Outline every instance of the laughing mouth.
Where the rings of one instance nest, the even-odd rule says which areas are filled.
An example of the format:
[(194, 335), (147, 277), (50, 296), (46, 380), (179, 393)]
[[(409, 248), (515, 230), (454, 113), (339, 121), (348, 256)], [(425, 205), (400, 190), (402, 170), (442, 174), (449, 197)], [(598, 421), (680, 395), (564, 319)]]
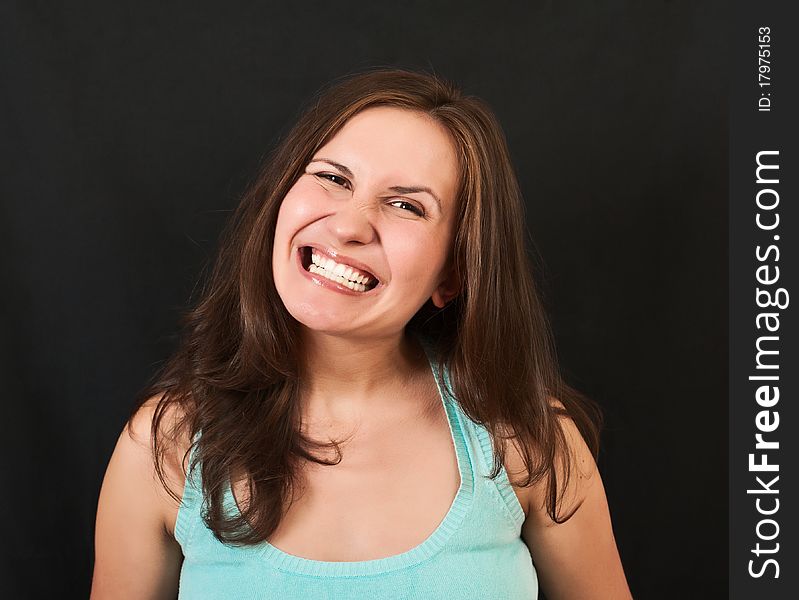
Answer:
[(315, 252), (313, 247), (305, 246), (300, 249), (302, 266), (307, 271), (319, 275), (342, 285), (354, 291), (366, 292), (376, 287), (379, 281), (373, 274), (345, 263), (339, 263), (320, 253)]

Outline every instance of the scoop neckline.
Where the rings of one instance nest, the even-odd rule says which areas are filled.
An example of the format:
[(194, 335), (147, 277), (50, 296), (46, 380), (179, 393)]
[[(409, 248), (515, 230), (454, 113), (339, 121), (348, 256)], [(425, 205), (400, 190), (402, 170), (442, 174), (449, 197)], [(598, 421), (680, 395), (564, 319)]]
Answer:
[[(454, 401), (444, 390), (438, 375), (438, 365), (428, 341), (421, 336), (417, 335), (427, 357), (449, 425), (450, 435), (456, 454), (460, 479), (460, 484), (447, 513), (433, 532), (415, 547), (401, 553), (381, 558), (358, 561), (325, 561), (306, 558), (287, 553), (265, 540), (260, 545), (260, 555), (279, 570), (308, 576), (342, 577), (380, 574), (416, 565), (437, 554), (463, 523), (474, 496), (474, 470), (469, 454), (461, 419)], [(229, 482), (225, 492), (236, 513), (240, 514), (233, 498)], [(451, 389), (446, 366), (442, 372), (447, 387)]]

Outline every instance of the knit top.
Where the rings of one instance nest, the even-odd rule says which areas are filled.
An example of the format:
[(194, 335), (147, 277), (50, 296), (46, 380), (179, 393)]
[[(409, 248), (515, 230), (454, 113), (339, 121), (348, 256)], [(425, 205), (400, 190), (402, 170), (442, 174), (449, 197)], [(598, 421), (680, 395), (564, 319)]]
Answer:
[[(442, 372), (447, 386), (442, 386), (431, 347), (422, 339), (447, 417), (460, 475), (460, 486), (446, 515), (429, 537), (410, 550), (384, 558), (361, 561), (324, 561), (308, 559), (286, 553), (265, 541), (253, 546), (234, 546), (221, 543), (205, 525), (201, 518), (202, 492), (199, 468), (193, 469), (187, 477), (175, 527), (175, 537), (181, 546), (184, 557), (179, 580), (179, 600), (213, 599), (340, 600), (353, 599), (390, 600), (535, 600), (538, 595), (537, 574), (528, 549), (521, 537), (524, 512), (511, 486), (504, 466), (495, 481), (488, 477), (493, 464), (493, 450), (490, 436), (485, 428), (469, 419), (448, 391), (452, 389), (446, 368)], [(233, 515), (240, 515), (228, 481), (225, 489), (224, 506)]]

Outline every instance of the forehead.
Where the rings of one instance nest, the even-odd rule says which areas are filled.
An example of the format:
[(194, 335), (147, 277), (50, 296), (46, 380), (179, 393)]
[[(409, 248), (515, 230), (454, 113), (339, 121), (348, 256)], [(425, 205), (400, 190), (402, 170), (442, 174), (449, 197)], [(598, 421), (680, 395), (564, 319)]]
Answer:
[(340, 162), (350, 168), (357, 178), (386, 178), (397, 179), (396, 185), (424, 185), (434, 188), (442, 198), (451, 199), (455, 192), (458, 180), (458, 167), (455, 147), (450, 134), (444, 126), (422, 112), (397, 108), (380, 106), (367, 109), (350, 118), (331, 140), (315, 154)]

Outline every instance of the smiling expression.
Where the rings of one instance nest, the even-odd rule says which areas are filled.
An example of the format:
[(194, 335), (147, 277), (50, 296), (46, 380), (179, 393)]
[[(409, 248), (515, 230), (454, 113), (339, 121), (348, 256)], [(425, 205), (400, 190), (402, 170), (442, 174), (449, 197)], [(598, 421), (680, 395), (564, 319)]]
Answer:
[[(309, 329), (333, 333), (356, 333), (360, 335), (390, 335), (400, 331), (428, 298), (441, 307), (458, 291), (452, 270), (446, 268), (454, 234), (458, 167), (455, 148), (447, 130), (432, 118), (420, 112), (390, 107), (372, 107), (353, 116), (332, 139), (317, 151), (282, 201), (277, 220), (273, 252), (273, 272), (276, 289), (290, 314)], [(357, 280), (354, 284), (345, 284), (346, 278)]]

